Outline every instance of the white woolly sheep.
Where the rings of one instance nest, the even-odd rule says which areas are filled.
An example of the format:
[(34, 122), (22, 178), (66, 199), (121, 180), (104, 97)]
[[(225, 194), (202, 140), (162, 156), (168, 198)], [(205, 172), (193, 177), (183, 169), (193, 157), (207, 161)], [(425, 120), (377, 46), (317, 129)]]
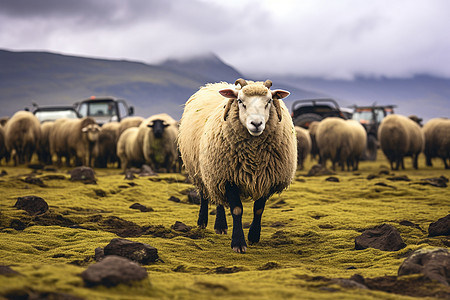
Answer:
[[(94, 161), (94, 166), (98, 168), (106, 168), (108, 165), (108, 163), (114, 163), (119, 161), (117, 154), (117, 144), (119, 133), (120, 123), (114, 121), (106, 123), (102, 126), (98, 136), (98, 139), (93, 150)], [(118, 167), (120, 168), (120, 162)]]
[(199, 188), (201, 200), (198, 225), (206, 228), (208, 217), (208, 201), (217, 204), (215, 231), (220, 234), (228, 232), (224, 206), (229, 206), (233, 219), (233, 229), (231, 246), (234, 251), (240, 253), (246, 252), (247, 246), (242, 227), (242, 216), (243, 210), (241, 198), (251, 197), (254, 201), (253, 220), (248, 236), (249, 243), (256, 243), (260, 240), (261, 220), (266, 201), (272, 194), (281, 192), (289, 186), (295, 174), (297, 162), (297, 144), (294, 126), (288, 110), (281, 99), (288, 96), (289, 92), (281, 90), (270, 90), (272, 83), (269, 79), (265, 82), (247, 82), (243, 79), (238, 79), (234, 85), (223, 83), (208, 84), (195, 93), (186, 103), (180, 126), (179, 147), (186, 170), (192, 181)]
[(336, 164), (338, 162), (344, 172), (346, 163), (349, 170), (349, 166), (347, 163), (353, 152), (353, 136), (351, 128), (347, 124), (345, 120), (335, 117), (328, 117), (320, 122), (317, 129), (316, 136), (317, 145), (320, 153), (320, 163), (326, 167), (326, 163), (329, 158), (332, 162), (332, 169), (336, 170)]
[(93, 149), (98, 139), (100, 128), (100, 126), (96, 124), (95, 120), (90, 117), (85, 117), (81, 119), (62, 119), (56, 120), (50, 135), (50, 146), (52, 154), (56, 154), (58, 158), (57, 164), (60, 165), (62, 156), (66, 156), (66, 165), (70, 167), (70, 159), (74, 157), (76, 166), (81, 165), (92, 166), (93, 158)]
[(416, 170), (418, 167), (418, 157), (424, 146), (424, 136), (421, 128), (417, 123), (402, 115), (392, 114), (383, 119), (378, 129), (378, 137), (382, 151), (389, 161), (392, 170), (398, 170), (400, 167), (405, 168), (403, 158), (406, 156), (411, 156), (413, 161), (413, 166)]
[(154, 170), (158, 172), (176, 172), (176, 168), (178, 160), (178, 149), (177, 145), (178, 129), (177, 122), (170, 116), (164, 113), (160, 114), (154, 115), (144, 120), (139, 127), (138, 139), (140, 144), (142, 143), (142, 150), (146, 163)]
[(42, 164), (51, 165), (52, 163), (52, 158), (50, 150), (50, 144), (49, 140), (50, 138), (50, 134), (54, 124), (54, 121), (46, 121), (48, 122), (41, 123), (41, 137), (38, 150), (37, 151), (39, 159), (39, 160)]
[(435, 118), (430, 120), (424, 125), (423, 130), (425, 138), (425, 142), (424, 153), (426, 157), (426, 162), (427, 166), (432, 166), (432, 158), (438, 157), (442, 159), (444, 163), (445, 168), (448, 169), (450, 168), (450, 164), (446, 161), (450, 159), (450, 119), (444, 118)]
[(353, 171), (358, 170), (359, 166), (359, 162), (365, 151), (367, 143), (367, 133), (363, 126), (358, 121), (350, 119), (351, 120), (346, 120), (347, 125), (351, 127), (352, 135), (352, 152), (349, 158), (349, 163), (352, 167)]
[(128, 117), (121, 120), (120, 123), (118, 135), (118, 139), (122, 133), (127, 129), (133, 127), (139, 127), (142, 122), (143, 120), (144, 122), (144, 118), (139, 116), (135, 116), (131, 117)]
[(312, 121), (314, 122), (311, 122), (308, 128), (311, 140), (311, 160), (316, 158), (317, 155), (319, 155), (319, 150), (317, 145), (316, 136), (317, 128), (320, 122), (316, 121)]
[(14, 160), (14, 165), (16, 165), (30, 162), (33, 154), (38, 147), (41, 135), (40, 122), (31, 112), (25, 111), (18, 111), (9, 119), (5, 126), (5, 143), (7, 150), (11, 155)]
[(304, 162), (307, 156), (311, 151), (311, 138), (308, 130), (298, 126), (295, 126), (297, 141), (297, 163), (298, 169), (303, 170), (304, 168)]
[(119, 157), (123, 171), (125, 172), (128, 167), (135, 166), (140, 167), (145, 161), (145, 159), (142, 150), (142, 143), (139, 143), (138, 139), (139, 127), (130, 127), (123, 132), (120, 136), (117, 143), (117, 156)]

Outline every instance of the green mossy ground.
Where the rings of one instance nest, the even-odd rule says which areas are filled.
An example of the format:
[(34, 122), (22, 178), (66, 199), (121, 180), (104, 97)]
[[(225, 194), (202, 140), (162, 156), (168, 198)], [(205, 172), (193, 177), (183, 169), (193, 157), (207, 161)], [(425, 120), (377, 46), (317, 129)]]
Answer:
[[(307, 161), (305, 171), (298, 171), (294, 182), (288, 190), (270, 199), (264, 212), (261, 243), (249, 246), (247, 254), (236, 254), (231, 249), (231, 218), (228, 213), (229, 235), (215, 235), (213, 228), (215, 215), (210, 215), (209, 226), (205, 231), (196, 228), (199, 205), (189, 204), (185, 191), (192, 188), (181, 174), (161, 174), (157, 177), (141, 177), (127, 181), (118, 169), (96, 169), (97, 185), (68, 181), (67, 168), (56, 172), (39, 172), (37, 176), (43, 179), (46, 187), (26, 183), (22, 180), (33, 171), (24, 167), (1, 166), (9, 174), (0, 178), (0, 265), (7, 265), (22, 275), (14, 276), (0, 275), (0, 295), (6, 296), (26, 291), (64, 293), (88, 299), (138, 299), (155, 298), (178, 299), (240, 298), (247, 299), (411, 299), (410, 296), (364, 289), (346, 288), (324, 279), (349, 278), (356, 273), (368, 278), (397, 275), (398, 267), (410, 252), (423, 247), (449, 247), (449, 237), (428, 237), (428, 225), (450, 213), (450, 189), (418, 184), (425, 178), (444, 176), (449, 178), (450, 174), (437, 159), (433, 168), (426, 167), (422, 158), (418, 170), (413, 170), (408, 158), (405, 171), (390, 171), (390, 175), (379, 175), (380, 170), (387, 170), (388, 163), (380, 152), (378, 161), (361, 163), (358, 172), (336, 172), (340, 182), (331, 182), (324, 180), (330, 176), (304, 177), (314, 162)], [(127, 221), (134, 222), (137, 232), (125, 238), (148, 244), (158, 249), (160, 261), (145, 267), (149, 275), (149, 280), (111, 288), (101, 287), (86, 288), (79, 274), (94, 262), (94, 248), (106, 246)], [(384, 223), (391, 224), (398, 229), (407, 247), (399, 251), (389, 252), (374, 249), (354, 250), (354, 240), (363, 230)], [(43, 216), (31, 217), (26, 212), (13, 207), (19, 197), (29, 195), (41, 196), (51, 207)], [(243, 220), (246, 234), (252, 218), (252, 202), (245, 201)], [(423, 286), (433, 295), (440, 292), (450, 294), (448, 287), (434, 283)], [(178, 220), (194, 228), (188, 233), (175, 232), (170, 228)], [(135, 202), (154, 209), (150, 213), (129, 208)], [(393, 174), (397, 176), (406, 175), (411, 181), (388, 181)], [(421, 227), (406, 226), (398, 224), (405, 219)], [(11, 229), (11, 224), (17, 224), (26, 228), (22, 230)], [(172, 196), (182, 199), (179, 203), (167, 200)], [(63, 175), (60, 179), (45, 175)], [(373, 179), (367, 179), (369, 174), (378, 175)]]

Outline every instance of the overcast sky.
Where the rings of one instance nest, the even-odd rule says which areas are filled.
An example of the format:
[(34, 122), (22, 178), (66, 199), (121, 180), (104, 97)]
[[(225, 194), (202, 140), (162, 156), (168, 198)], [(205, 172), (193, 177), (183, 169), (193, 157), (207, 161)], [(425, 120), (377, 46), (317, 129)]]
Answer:
[(304, 76), (323, 76), (333, 78), (351, 78), (355, 75), (400, 77), (421, 73), (450, 77), (450, 40), (449, 36), (450, 20), (450, 1), (444, 0), (210, 0), (0, 0), (0, 48), (12, 50), (43, 50), (66, 54), (118, 59), (135, 60), (154, 64), (166, 59), (200, 55), (212, 52), (244, 74), (296, 74)]

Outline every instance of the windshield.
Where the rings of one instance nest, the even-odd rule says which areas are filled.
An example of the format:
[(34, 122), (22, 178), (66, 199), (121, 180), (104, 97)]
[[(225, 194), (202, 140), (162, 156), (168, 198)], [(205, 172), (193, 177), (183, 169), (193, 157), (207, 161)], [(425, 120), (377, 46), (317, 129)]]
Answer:
[(374, 123), (373, 117), (374, 118), (375, 117), (377, 123), (381, 122), (385, 116), (384, 113), (383, 109), (381, 109), (367, 110), (369, 109), (365, 110), (355, 111), (353, 114), (352, 119), (358, 121), (362, 124), (370, 124)]
[(80, 108), (79, 112), (83, 117), (88, 116), (116, 116), (117, 114), (115, 110), (114, 102), (110, 101), (106, 102), (95, 102), (83, 103)]
[(60, 111), (39, 111), (35, 112), (35, 116), (39, 119), (40, 122), (49, 121), (54, 121), (61, 118), (68, 118), (73, 119), (78, 118), (78, 117), (75, 111), (71, 110), (62, 110)]

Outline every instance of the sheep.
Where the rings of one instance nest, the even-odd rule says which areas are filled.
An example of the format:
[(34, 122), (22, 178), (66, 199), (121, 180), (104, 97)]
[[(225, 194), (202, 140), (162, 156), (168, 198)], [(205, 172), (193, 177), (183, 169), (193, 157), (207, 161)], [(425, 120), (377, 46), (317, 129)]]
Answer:
[(38, 146), (41, 135), (40, 122), (31, 112), (25, 111), (18, 111), (9, 119), (5, 126), (5, 143), (7, 150), (11, 155), (14, 160), (14, 165), (22, 164), (30, 162), (33, 154), (36, 150)]
[(308, 128), (311, 140), (311, 160), (316, 158), (316, 155), (319, 155), (319, 151), (316, 140), (316, 136), (317, 128), (320, 122), (316, 121), (312, 121), (314, 122), (311, 122)]
[(62, 119), (56, 120), (50, 136), (50, 146), (52, 154), (56, 154), (58, 158), (58, 165), (60, 165), (62, 156), (66, 156), (66, 165), (70, 166), (70, 160), (73, 156), (75, 159), (75, 165), (79, 165), (92, 166), (93, 154), (93, 149), (98, 139), (100, 128), (100, 126), (96, 124), (94, 119), (90, 117), (85, 117), (81, 119)]
[(359, 162), (366, 148), (367, 142), (367, 133), (365, 129), (361, 124), (361, 123), (355, 120), (350, 119), (345, 122), (351, 127), (352, 135), (353, 135), (352, 140), (352, 152), (349, 158), (348, 164), (352, 166), (353, 171), (358, 170), (359, 166)]
[(311, 151), (311, 139), (310, 134), (308, 130), (298, 126), (295, 126), (297, 141), (297, 161), (298, 169), (303, 170), (304, 168), (304, 162), (307, 156)]
[[(95, 164), (94, 162), (95, 167), (102, 168), (106, 168), (109, 163), (114, 163), (119, 161), (116, 152), (118, 151), (116, 150), (119, 132), (120, 122), (109, 122), (103, 125), (99, 133), (98, 140), (94, 148), (93, 153)], [(120, 162), (118, 167), (120, 168)]]
[(142, 150), (142, 144), (138, 142), (139, 127), (130, 127), (125, 130), (120, 136), (117, 143), (117, 155), (119, 158), (122, 168), (122, 169), (125, 174), (126, 169), (132, 166), (140, 167), (145, 161), (145, 159)]
[(344, 172), (345, 168), (345, 165), (349, 166), (347, 163), (351, 156), (353, 151), (353, 136), (351, 128), (347, 124), (345, 120), (337, 117), (328, 117), (320, 122), (317, 128), (316, 139), (320, 155), (320, 163), (326, 167), (326, 163), (329, 158), (332, 162), (332, 168), (334, 172), (336, 169), (336, 163), (338, 162)]
[(392, 170), (398, 170), (400, 167), (405, 168), (403, 158), (406, 156), (411, 156), (413, 161), (413, 167), (418, 170), (418, 157), (424, 146), (424, 136), (420, 126), (412, 120), (402, 115), (392, 114), (383, 119), (378, 129), (378, 137), (382, 151), (389, 161)]
[(54, 122), (52, 121), (46, 121), (48, 122), (41, 123), (40, 128), (41, 126), (41, 137), (39, 145), (38, 152), (39, 161), (43, 164), (49, 165), (52, 164), (52, 158), (50, 150), (50, 141), (49, 143), (50, 135), (51, 131), (54, 124)]
[(131, 117), (128, 117), (121, 120), (120, 123), (118, 135), (118, 139), (122, 133), (127, 129), (131, 127), (139, 127), (142, 122), (143, 120), (144, 122), (144, 118), (139, 116), (135, 116)]
[(7, 155), (8, 153), (6, 149), (5, 140), (5, 134), (4, 130), (2, 126), (0, 126), (0, 165), (3, 158), (7, 158), (5, 159), (8, 160)]
[(259, 242), (261, 229), (261, 218), (267, 199), (275, 193), (280, 193), (289, 186), (295, 174), (297, 163), (297, 144), (294, 126), (288, 110), (281, 99), (288, 96), (289, 92), (281, 90), (270, 90), (272, 83), (269, 79), (265, 82), (249, 82), (239, 78), (234, 85), (223, 82), (221, 83), (208, 84), (195, 93), (186, 103), (180, 125), (178, 143), (185, 168), (191, 180), (198, 188), (201, 199), (199, 217), (197, 223), (200, 227), (206, 227), (208, 219), (208, 202), (215, 203), (217, 207), (215, 230), (219, 235), (228, 232), (224, 206), (229, 207), (233, 218), (233, 229), (231, 247), (236, 253), (246, 253), (247, 247), (242, 227), (242, 217), (243, 209), (241, 198), (251, 198), (255, 200), (253, 210), (253, 221), (248, 234), (248, 240), (251, 244)]
[(432, 158), (438, 157), (442, 159), (444, 163), (445, 169), (449, 169), (450, 165), (446, 162), (450, 157), (450, 119), (444, 118), (435, 118), (430, 120), (423, 126), (423, 130), (425, 138), (425, 142), (424, 153), (426, 157), (426, 166), (432, 166)]
[(140, 144), (142, 144), (142, 150), (146, 163), (154, 170), (160, 172), (176, 172), (176, 168), (178, 160), (178, 150), (177, 146), (178, 128), (177, 123), (173, 118), (163, 112), (162, 114), (153, 115), (142, 122), (139, 127), (138, 139)]

